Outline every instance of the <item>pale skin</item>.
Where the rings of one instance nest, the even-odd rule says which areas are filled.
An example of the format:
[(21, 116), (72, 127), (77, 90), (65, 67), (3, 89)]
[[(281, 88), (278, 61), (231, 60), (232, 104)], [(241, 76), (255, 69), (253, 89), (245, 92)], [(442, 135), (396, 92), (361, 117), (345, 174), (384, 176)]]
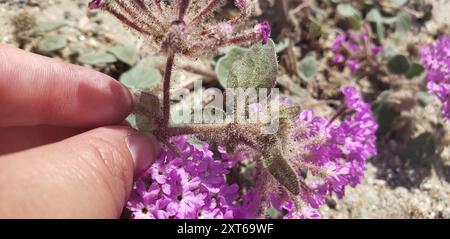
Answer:
[(0, 44), (0, 218), (119, 218), (131, 191), (134, 179), (152, 164), (159, 152), (159, 144), (153, 136), (137, 132), (122, 122), (132, 110), (132, 98), (130, 92), (122, 85), (108, 76), (90, 69), (64, 63)]

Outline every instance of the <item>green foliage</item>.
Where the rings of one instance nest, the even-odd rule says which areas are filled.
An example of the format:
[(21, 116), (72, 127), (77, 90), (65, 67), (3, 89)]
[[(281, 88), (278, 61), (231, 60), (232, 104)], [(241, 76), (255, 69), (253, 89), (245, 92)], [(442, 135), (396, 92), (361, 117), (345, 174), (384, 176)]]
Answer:
[(339, 5), (338, 3), (337, 10), (338, 12), (341, 16), (350, 18), (353, 17), (360, 17), (361, 15), (361, 13), (349, 3), (340, 3)]
[(38, 32), (47, 32), (55, 30), (62, 27), (66, 25), (66, 23), (61, 21), (40, 21), (42, 22), (38, 22), (36, 28), (35, 26), (35, 31)]
[(65, 37), (58, 35), (49, 35), (51, 36), (47, 36), (40, 40), (38, 44), (38, 50), (42, 52), (50, 52), (54, 51), (59, 50), (65, 47), (67, 43), (67, 41)]
[(391, 73), (396, 74), (406, 74), (410, 71), (411, 67), (411, 64), (408, 58), (404, 55), (397, 55), (395, 56), (389, 60), (388, 64), (388, 68)]
[(412, 21), (411, 16), (405, 13), (400, 12), (395, 16), (387, 16), (383, 15), (381, 11), (377, 8), (374, 8), (368, 12), (366, 16), (366, 20), (370, 22), (375, 23), (376, 27), (377, 35), (381, 42), (385, 40), (386, 34), (385, 25), (395, 25), (397, 34), (401, 35), (407, 31), (409, 31), (412, 25)]
[(366, 20), (370, 22), (379, 23), (390, 25), (395, 23), (397, 17), (393, 16), (384, 16), (378, 8), (373, 8), (368, 12), (366, 16)]
[(136, 115), (134, 114), (130, 114), (126, 119), (126, 121), (130, 124), (132, 128), (137, 129), (136, 119)]
[(421, 76), (425, 71), (425, 68), (419, 63), (414, 62), (414, 63), (411, 64), (410, 70), (406, 73), (406, 77), (410, 79)]
[(413, 163), (422, 163), (428, 161), (435, 154), (437, 149), (436, 142), (432, 133), (425, 132), (415, 138), (410, 140), (407, 145), (406, 149), (401, 156), (402, 159), (409, 160), (413, 160)]
[(316, 74), (317, 68), (317, 61), (315, 56), (308, 56), (303, 59), (300, 62), (298, 71), (301, 78), (306, 81)]
[(389, 99), (389, 95), (388, 93), (384, 93), (384, 95), (382, 99), (378, 102), (374, 103), (373, 107), (372, 105), (372, 109), (375, 119), (379, 126), (377, 133), (378, 137), (384, 135), (390, 131), (392, 127), (393, 122), (400, 116), (400, 112), (393, 108), (388, 105), (387, 100)]
[(395, 23), (395, 31), (398, 36), (401, 36), (410, 31), (412, 27), (412, 19), (410, 15), (406, 13), (401, 12), (397, 15)]
[(424, 105), (426, 105), (431, 104), (434, 100), (435, 102), (436, 96), (425, 91), (420, 91), (417, 93), (417, 97), (420, 102)]
[(275, 85), (278, 69), (277, 58), (275, 50), (275, 44), (271, 39), (266, 45), (258, 44), (250, 48), (250, 50), (243, 55), (242, 59), (233, 63), (227, 81), (227, 88), (253, 88), (257, 89), (264, 88), (270, 89)]
[(282, 185), (289, 191), (295, 195), (298, 195), (300, 192), (299, 180), (297, 174), (283, 154), (280, 148), (276, 144), (274, 145), (264, 147), (264, 151), (261, 160), (263, 167)]
[(84, 64), (93, 65), (104, 64), (113, 63), (117, 61), (116, 57), (114, 55), (104, 52), (92, 52), (84, 54), (83, 54), (78, 57), (77, 61)]
[(288, 107), (282, 106), (280, 107), (279, 118), (282, 119), (291, 119), (299, 115), (301, 111), (301, 108), (297, 106)]
[(164, 79), (158, 69), (147, 67), (137, 66), (121, 75), (119, 81), (131, 89), (140, 90), (148, 89), (159, 84)]
[(340, 15), (348, 20), (351, 25), (353, 29), (359, 29), (361, 26), (361, 21), (362, 15), (360, 11), (352, 6), (350, 3), (341, 3), (337, 5), (337, 11), (339, 14)]
[(225, 88), (227, 87), (227, 80), (230, 73), (232, 67), (234, 63), (240, 60), (248, 50), (248, 49), (243, 48), (239, 47), (234, 47), (229, 50), (227, 54), (221, 58), (219, 60), (216, 65), (215, 70), (219, 81), (221, 85)]
[(285, 47), (287, 47), (288, 41), (280, 42), (277, 46), (271, 39), (268, 44), (264, 45), (258, 44), (248, 49), (240, 47), (233, 47), (228, 50), (225, 56), (221, 57), (216, 64), (215, 71), (221, 85), (225, 88), (271, 88), (275, 85), (278, 67), (276, 52), (284, 50)]
[(286, 38), (282, 40), (277, 43), (276, 46), (275, 51), (276, 49), (276, 53), (280, 53), (284, 51), (284, 50), (288, 48), (289, 44), (289, 40), (290, 39)]
[(108, 49), (108, 52), (114, 55), (118, 59), (123, 62), (131, 66), (135, 65), (139, 59), (139, 56), (137, 50), (134, 48), (129, 46), (125, 46), (117, 45), (119, 46), (115, 46)]

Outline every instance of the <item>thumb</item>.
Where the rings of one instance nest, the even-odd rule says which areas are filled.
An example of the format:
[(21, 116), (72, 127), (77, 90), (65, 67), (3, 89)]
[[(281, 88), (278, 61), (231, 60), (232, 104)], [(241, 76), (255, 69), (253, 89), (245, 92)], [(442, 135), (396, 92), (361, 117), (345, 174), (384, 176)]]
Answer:
[(154, 137), (139, 133), (127, 127), (114, 126), (99, 128), (70, 138), (60, 142), (0, 157), (0, 217), (13, 218), (118, 218), (131, 192), (134, 177), (150, 165), (157, 156), (159, 149), (159, 144)]

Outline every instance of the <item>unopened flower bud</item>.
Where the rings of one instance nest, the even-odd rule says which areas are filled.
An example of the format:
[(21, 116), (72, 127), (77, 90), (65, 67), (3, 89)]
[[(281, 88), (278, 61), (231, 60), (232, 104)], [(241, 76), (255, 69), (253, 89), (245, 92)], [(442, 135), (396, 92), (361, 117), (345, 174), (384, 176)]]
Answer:
[(256, 26), (255, 25), (255, 29), (259, 35), (260, 38), (263, 44), (267, 44), (269, 38), (271, 33), (271, 28), (268, 22), (266, 21), (264, 21), (262, 22)]
[(88, 5), (89, 8), (92, 9), (96, 9), (100, 8), (105, 4), (106, 0), (91, 0)]

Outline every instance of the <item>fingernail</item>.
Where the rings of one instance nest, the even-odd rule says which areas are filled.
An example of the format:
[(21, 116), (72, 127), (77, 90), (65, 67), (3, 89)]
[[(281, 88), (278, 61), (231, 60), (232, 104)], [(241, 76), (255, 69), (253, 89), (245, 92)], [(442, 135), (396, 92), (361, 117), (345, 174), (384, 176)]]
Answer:
[(134, 162), (134, 178), (137, 179), (143, 173), (147, 170), (159, 155), (160, 145), (158, 141), (154, 136), (150, 134), (137, 133), (127, 136), (125, 140)]

